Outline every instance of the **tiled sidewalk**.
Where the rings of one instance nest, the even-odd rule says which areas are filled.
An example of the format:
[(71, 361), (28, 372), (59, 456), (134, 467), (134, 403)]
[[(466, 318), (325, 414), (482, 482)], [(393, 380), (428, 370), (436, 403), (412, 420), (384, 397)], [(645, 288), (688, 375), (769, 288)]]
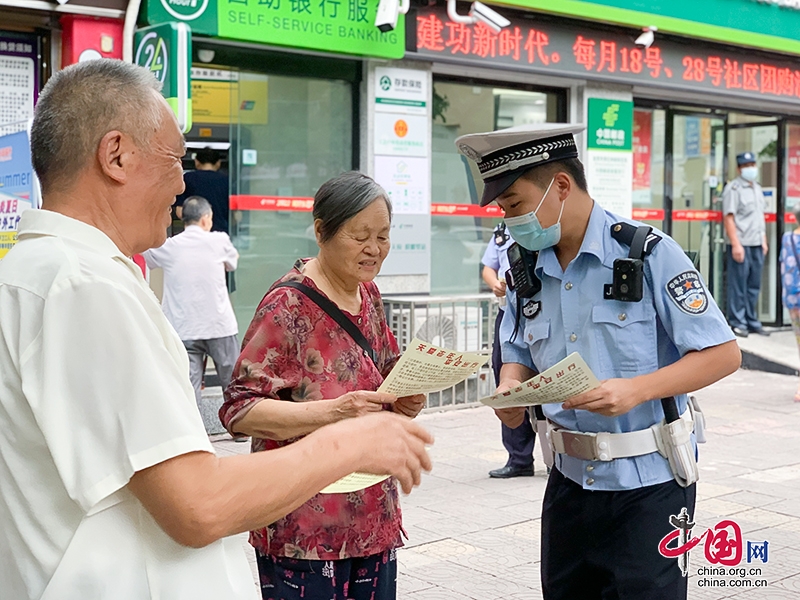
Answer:
[[(482, 408), (423, 415), (419, 419), (436, 435), (434, 473), (425, 476), (422, 486), (403, 500), (405, 526), (410, 538), (400, 553), (399, 598), (411, 600), (534, 600), (541, 598), (539, 574), (539, 518), (546, 477), (537, 446), (536, 477), (491, 481), (486, 472), (503, 464), (506, 457), (500, 441), (500, 425), (489, 409)], [(761, 576), (731, 577), (698, 577), (699, 568), (710, 566), (703, 555), (702, 544), (691, 553), (689, 599), (800, 599), (800, 405), (791, 401), (797, 384), (796, 378), (742, 370), (726, 380), (698, 393), (709, 422), (708, 443), (701, 447), (701, 471), (694, 534), (699, 534), (725, 517), (739, 523), (745, 541), (769, 542), (768, 562), (741, 563), (742, 568), (761, 568)], [(214, 443), (221, 454), (246, 452), (249, 445), (223, 441)], [(717, 584), (723, 581), (727, 587), (701, 587), (702, 579)], [(766, 581), (766, 588), (742, 587)]]

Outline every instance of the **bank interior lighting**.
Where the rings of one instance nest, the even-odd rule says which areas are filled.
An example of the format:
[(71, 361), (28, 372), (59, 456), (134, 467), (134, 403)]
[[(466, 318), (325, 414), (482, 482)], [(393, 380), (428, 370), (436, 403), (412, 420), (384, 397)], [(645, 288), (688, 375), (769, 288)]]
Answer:
[(474, 24), (480, 22), (484, 24), (498, 34), (504, 28), (510, 26), (510, 21), (486, 5), (478, 1), (473, 2), (468, 15), (460, 15), (457, 13), (456, 0), (447, 0), (447, 13), (450, 20), (457, 23), (466, 24)]
[(643, 33), (640, 34), (635, 41), (635, 45), (640, 45), (646, 48), (648, 48), (653, 44), (655, 39), (654, 32), (658, 30), (658, 28), (654, 26), (643, 27)]

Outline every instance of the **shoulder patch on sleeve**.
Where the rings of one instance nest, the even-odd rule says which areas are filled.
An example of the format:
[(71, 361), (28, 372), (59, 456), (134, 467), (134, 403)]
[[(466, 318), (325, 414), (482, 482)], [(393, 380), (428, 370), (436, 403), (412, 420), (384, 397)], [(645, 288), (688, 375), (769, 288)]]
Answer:
[(689, 270), (678, 275), (669, 281), (665, 286), (665, 290), (672, 301), (685, 313), (691, 315), (698, 315), (702, 314), (707, 310), (709, 303), (708, 296), (697, 272), (693, 270)]

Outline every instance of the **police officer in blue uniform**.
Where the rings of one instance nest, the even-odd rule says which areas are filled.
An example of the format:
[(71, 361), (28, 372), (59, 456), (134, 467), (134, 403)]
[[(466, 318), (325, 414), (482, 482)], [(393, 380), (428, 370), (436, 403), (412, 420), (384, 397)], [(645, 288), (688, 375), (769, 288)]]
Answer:
[[(606, 212), (589, 195), (573, 135), (584, 128), (576, 125), (544, 124), (464, 136), (455, 141), (460, 151), (477, 163), (485, 184), (481, 205), (498, 202), (512, 237), (525, 249), (538, 252), (531, 267), (541, 286), (532, 296), (522, 297), (521, 282), (514, 281), (501, 327), (503, 363), (498, 391), (510, 389), (577, 351), (602, 383), (599, 387), (562, 403), (543, 406), (556, 459), (547, 485), (542, 510), (542, 577), (544, 600), (642, 599), (651, 600), (686, 598), (687, 580), (679, 562), (659, 555), (659, 541), (674, 530), (669, 520), (685, 508), (690, 518), (694, 514), (696, 469), (691, 414), (687, 393), (707, 386), (737, 370), (741, 356), (732, 332), (692, 264), (677, 243), (659, 231), (647, 235), (645, 242), (636, 233), (641, 225)], [(639, 300), (618, 293), (629, 291), (615, 280), (615, 260), (625, 266), (634, 245), (643, 249)], [(525, 409), (497, 410), (500, 419), (512, 428), (521, 422)], [(664, 415), (670, 405), (677, 416)]]
[[(501, 345), (499, 339), (499, 331), (504, 312), (506, 289), (505, 274), (509, 268), (507, 250), (514, 242), (507, 229), (505, 223), (501, 222), (495, 229), (482, 258), (482, 278), (492, 291), (500, 300), (500, 308), (496, 319), (492, 351), (492, 368), (496, 385), (499, 385), (500, 369), (502, 364)], [(534, 475), (533, 453), (535, 445), (536, 433), (526, 412), (520, 426), (513, 429), (501, 423), (502, 442), (508, 454), (507, 462), (503, 467), (491, 470), (488, 475), (492, 478), (509, 478)]]

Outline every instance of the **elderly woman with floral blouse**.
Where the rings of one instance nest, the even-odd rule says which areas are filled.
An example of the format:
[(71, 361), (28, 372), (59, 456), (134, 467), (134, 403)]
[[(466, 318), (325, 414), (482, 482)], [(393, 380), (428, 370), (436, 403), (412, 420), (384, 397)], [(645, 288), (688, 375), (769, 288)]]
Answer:
[[(391, 204), (385, 191), (366, 175), (350, 171), (325, 183), (316, 194), (313, 211), (315, 236), (320, 249), (316, 258), (298, 260), (293, 269), (271, 287), (260, 304), (244, 338), (242, 350), (220, 412), (221, 421), (233, 436), (251, 435), (253, 452), (275, 449), (288, 444), (326, 424), (388, 409), (414, 418), (424, 405), (424, 395), (399, 398), (375, 391), (398, 359), (398, 345), (387, 325), (380, 295), (374, 281), (390, 248)], [(256, 552), (264, 600), (388, 600), (396, 598), (396, 548), (402, 545), (401, 515), (396, 484), (393, 478), (350, 494), (320, 494), (265, 529), (251, 532), (250, 541)], [(374, 363), (340, 325), (300, 290), (275, 285), (288, 281), (298, 281), (332, 301), (365, 337), (377, 355)]]

